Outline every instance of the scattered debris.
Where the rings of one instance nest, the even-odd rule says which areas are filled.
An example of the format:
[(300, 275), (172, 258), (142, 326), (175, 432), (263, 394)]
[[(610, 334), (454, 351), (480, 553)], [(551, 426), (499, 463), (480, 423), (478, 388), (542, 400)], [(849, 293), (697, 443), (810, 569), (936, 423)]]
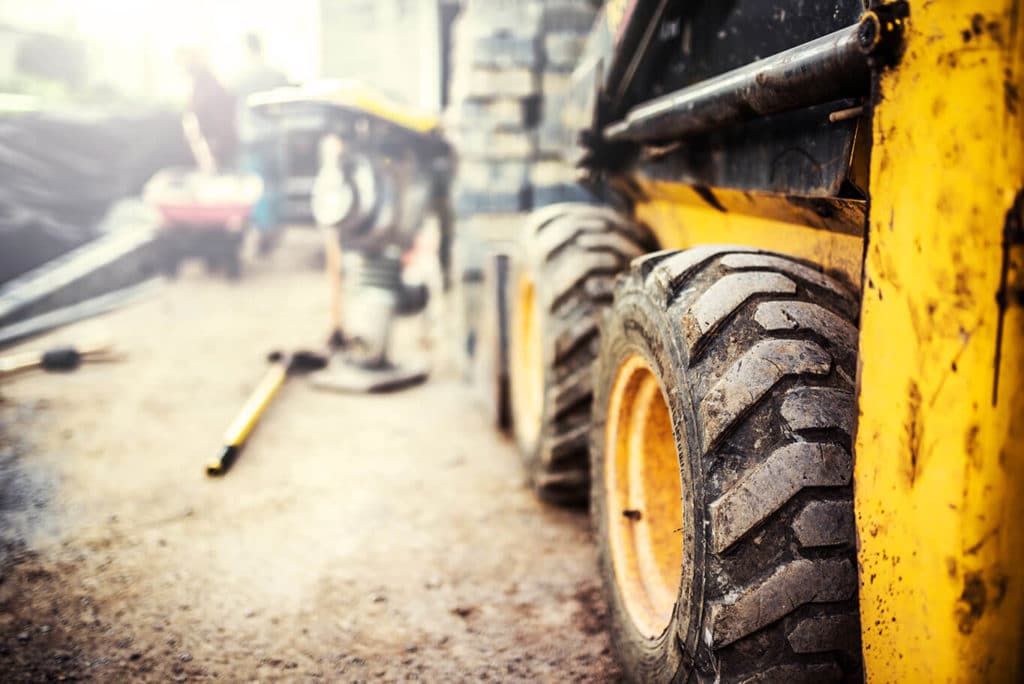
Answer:
[(455, 615), (462, 618), (466, 618), (475, 612), (476, 608), (471, 606), (458, 606), (454, 608), (449, 612)]

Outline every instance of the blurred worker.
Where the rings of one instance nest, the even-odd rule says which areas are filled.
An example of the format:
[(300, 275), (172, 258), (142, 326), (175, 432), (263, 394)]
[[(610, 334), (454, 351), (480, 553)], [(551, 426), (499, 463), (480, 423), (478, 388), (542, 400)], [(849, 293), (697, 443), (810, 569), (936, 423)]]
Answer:
[(203, 53), (197, 49), (181, 49), (178, 55), (179, 61), (190, 81), (191, 89), (188, 108), (183, 120), (186, 137), (199, 167), (204, 171), (229, 170), (236, 166), (238, 143), (236, 124), (236, 101), (213, 74)]
[(239, 130), (242, 148), (241, 163), (242, 170), (257, 174), (263, 179), (264, 194), (252, 211), (251, 220), (259, 235), (260, 252), (266, 253), (276, 244), (279, 233), (280, 213), (283, 179), (274, 124), (250, 110), (246, 102), (250, 95), (287, 85), (287, 80), (282, 72), (270, 66), (265, 57), (262, 41), (256, 33), (248, 33), (246, 39), (247, 62), (239, 77), (237, 85)]

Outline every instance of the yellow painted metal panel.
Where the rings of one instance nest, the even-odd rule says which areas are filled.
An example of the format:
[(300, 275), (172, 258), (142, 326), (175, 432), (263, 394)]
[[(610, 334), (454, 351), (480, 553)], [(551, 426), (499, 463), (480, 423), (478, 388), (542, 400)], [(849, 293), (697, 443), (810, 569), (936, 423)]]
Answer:
[(871, 201), (860, 341), (859, 420), (855, 477), (864, 655), (869, 682), (1012, 682), (1024, 680), (1024, 319), (1021, 309), (1020, 248), (1003, 243), (1007, 225), (1019, 220), (1013, 207), (1024, 184), (1024, 105), (1018, 98), (1024, 76), (1024, 5), (1018, 0), (913, 0), (911, 4), (906, 51), (898, 67), (884, 74), (874, 117), (870, 187)]
[(790, 197), (767, 193), (756, 193), (723, 189), (696, 189), (682, 184), (639, 178), (631, 190), (637, 200), (636, 217), (651, 228), (663, 248), (680, 249), (702, 244), (734, 244), (770, 250), (809, 260), (846, 281), (857, 290), (860, 286), (863, 255), (862, 233), (865, 216), (865, 203), (853, 200)]

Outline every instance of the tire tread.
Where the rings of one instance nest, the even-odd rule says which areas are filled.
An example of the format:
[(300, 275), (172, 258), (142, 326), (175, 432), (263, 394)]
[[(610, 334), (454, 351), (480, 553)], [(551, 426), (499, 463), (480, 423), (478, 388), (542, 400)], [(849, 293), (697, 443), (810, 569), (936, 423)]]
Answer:
[[(701, 510), (696, 535), (703, 539), (700, 631), (683, 634), (672, 648), (696, 648), (661, 661), (642, 647), (624, 660), (636, 680), (663, 679), (668, 662), (694, 668), (685, 681), (857, 681), (861, 676), (856, 560), (852, 503), (852, 442), (857, 417), (851, 378), (855, 376), (857, 333), (854, 295), (850, 289), (803, 261), (746, 247), (711, 244), (680, 252), (658, 251), (633, 262), (629, 276), (617, 282), (611, 336), (648, 320), (654, 327), (631, 339), (673, 335), (661, 344), (660, 359), (679, 358), (676, 379), (661, 378), (665, 391), (691, 407), (695, 425), (686, 425), (691, 455), (700, 463)], [(603, 389), (614, 379), (614, 362), (603, 353), (598, 380)], [(629, 631), (612, 628), (616, 647), (634, 643)], [(601, 454), (595, 451), (594, 478), (601, 470)], [(610, 357), (616, 343), (610, 339), (601, 344)], [(597, 426), (591, 444), (604, 445)]]
[(654, 241), (649, 232), (613, 209), (599, 206), (564, 204), (545, 208), (535, 213), (531, 239), (527, 245), (526, 265), (533, 270), (540, 295), (538, 304), (543, 310), (545, 388), (542, 422), (536, 444), (520, 446), (531, 482), (541, 498), (553, 503), (573, 505), (585, 503), (589, 489), (589, 462), (588, 439), (593, 370), (599, 347), (599, 327), (601, 316), (611, 305), (616, 277), (629, 270), (630, 261), (650, 251)]

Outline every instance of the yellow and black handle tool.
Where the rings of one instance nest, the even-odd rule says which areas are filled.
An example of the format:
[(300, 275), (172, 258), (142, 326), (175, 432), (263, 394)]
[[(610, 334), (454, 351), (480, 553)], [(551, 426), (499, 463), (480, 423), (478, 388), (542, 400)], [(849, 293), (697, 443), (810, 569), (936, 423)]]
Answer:
[(70, 346), (57, 347), (46, 350), (32, 350), (0, 358), (0, 378), (6, 377), (34, 369), (38, 369), (51, 372), (76, 370), (84, 361), (106, 361), (119, 359), (112, 351), (111, 346), (105, 344), (79, 348)]
[(300, 351), (289, 355), (278, 352), (271, 353), (268, 357), (271, 366), (246, 401), (241, 410), (225, 432), (224, 445), (214, 459), (207, 464), (206, 473), (210, 476), (224, 475), (237, 458), (254, 428), (286, 380), (291, 375), (306, 373), (324, 368), (328, 362), (326, 356), (314, 352)]

